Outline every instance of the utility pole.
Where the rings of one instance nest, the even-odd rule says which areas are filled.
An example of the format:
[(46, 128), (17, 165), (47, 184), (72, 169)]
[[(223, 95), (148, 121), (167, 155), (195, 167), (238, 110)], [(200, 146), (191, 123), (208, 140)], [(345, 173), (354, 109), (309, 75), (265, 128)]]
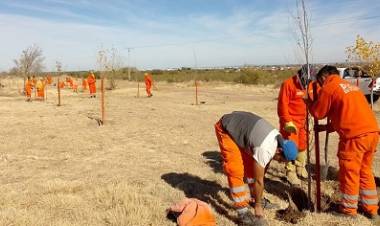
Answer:
[(130, 56), (131, 48), (127, 48), (128, 52), (128, 80), (131, 81), (131, 63)]

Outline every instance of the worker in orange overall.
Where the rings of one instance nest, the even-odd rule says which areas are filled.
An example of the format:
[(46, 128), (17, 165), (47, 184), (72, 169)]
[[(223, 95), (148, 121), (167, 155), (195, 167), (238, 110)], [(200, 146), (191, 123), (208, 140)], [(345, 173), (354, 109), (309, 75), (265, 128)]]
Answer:
[[(263, 209), (268, 208), (270, 204), (267, 199), (263, 199), (264, 181), (264, 177), (266, 169), (272, 159), (279, 161), (291, 161), (296, 159), (298, 152), (297, 148), (294, 142), (289, 140), (284, 140), (277, 129), (264, 119), (259, 116), (252, 113), (235, 111), (229, 114), (225, 114), (215, 125), (215, 129), (223, 161), (223, 170), (227, 176), (231, 197), (234, 202), (234, 206), (237, 212), (240, 223), (246, 225), (267, 225), (266, 221), (262, 218), (264, 217)], [(254, 204), (254, 215), (249, 209), (249, 203)], [(247, 188), (246, 183), (248, 184), (249, 190)]]
[(33, 86), (32, 81), (30, 77), (29, 75), (25, 83), (25, 89), (26, 101), (31, 101), (31, 98)]
[(90, 72), (87, 78), (87, 82), (89, 87), (90, 93), (90, 98), (96, 98), (96, 79), (94, 74), (92, 73), (94, 72)]
[(66, 78), (66, 82), (71, 89), (73, 89), (73, 79), (71, 77), (67, 76)]
[(375, 181), (372, 169), (372, 165), (378, 141), (378, 136), (379, 130), (375, 116), (368, 104), (365, 97), (358, 87), (341, 78), (336, 67), (326, 65), (317, 73), (317, 80), (321, 87), (317, 100), (309, 104), (312, 115), (318, 119), (329, 117), (331, 124), (315, 128), (319, 131), (328, 130), (329, 132), (336, 131), (340, 137), (338, 150), (340, 191), (342, 195), (340, 210), (341, 215), (346, 216), (356, 217), (357, 213), (358, 202), (367, 217), (374, 221), (375, 225), (380, 225), (380, 218), (377, 214), (378, 208), (378, 199)]
[(145, 73), (144, 76), (144, 80), (146, 87), (147, 96), (150, 97), (152, 97), (153, 96), (151, 92), (151, 88), (153, 84), (153, 80), (152, 76), (148, 73)]
[(45, 82), (43, 78), (39, 79), (36, 83), (37, 95), (37, 99), (40, 100), (44, 100), (45, 96)]
[(60, 81), (58, 84), (58, 85), (60, 89), (64, 89), (65, 87), (65, 82), (64, 81)]
[[(303, 65), (298, 71), (297, 74), (284, 81), (281, 86), (278, 98), (278, 105), (277, 109), (278, 113), (281, 134), (285, 139), (289, 139), (295, 142), (298, 148), (298, 155), (296, 161), (289, 161), (286, 165), (286, 176), (289, 183), (293, 185), (300, 185), (302, 181), (298, 178), (307, 179), (308, 173), (305, 167), (306, 164), (307, 133), (306, 128), (307, 108), (304, 99), (306, 95), (312, 96), (312, 89), (307, 87), (312, 78), (317, 73), (313, 66), (309, 65), (311, 79), (308, 80), (307, 65)], [(310, 90), (308, 95), (305, 90)]]
[(88, 85), (87, 80), (83, 78), (82, 81), (82, 90), (84, 91), (88, 89)]

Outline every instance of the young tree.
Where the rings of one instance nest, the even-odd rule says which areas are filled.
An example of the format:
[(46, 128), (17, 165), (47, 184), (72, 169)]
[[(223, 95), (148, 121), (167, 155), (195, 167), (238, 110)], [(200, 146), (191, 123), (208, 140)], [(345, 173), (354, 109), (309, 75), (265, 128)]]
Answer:
[(20, 73), (24, 76), (28, 76), (32, 73), (38, 73), (42, 71), (44, 67), (43, 64), (44, 58), (42, 55), (42, 49), (38, 46), (34, 44), (34, 45), (31, 46), (22, 51), (21, 55), (20, 55), (19, 59), (15, 59), (14, 62), (16, 66), (18, 73)]
[(108, 89), (114, 90), (113, 89), (117, 88), (116, 76), (116, 72), (121, 68), (122, 64), (121, 56), (117, 48), (112, 47), (114, 48), (109, 49), (105, 49), (101, 48), (98, 52), (97, 57), (97, 63), (99, 67), (99, 71), (102, 73), (106, 73), (108, 74), (108, 78), (109, 84)]
[[(357, 35), (354, 45), (350, 46), (346, 48), (347, 57), (347, 61), (353, 63), (358, 64), (373, 78), (380, 75), (380, 42), (376, 43), (372, 41), (367, 41), (359, 35)], [(373, 89), (371, 89), (371, 106), (373, 106)]]
[[(310, 27), (311, 20), (311, 16), (304, 0), (296, 0), (296, 11), (294, 16), (293, 14), (294, 23), (296, 27), (295, 31), (295, 35), (297, 44), (301, 51), (305, 62), (307, 66), (307, 70), (308, 80), (311, 78), (310, 73), (310, 63), (312, 51), (312, 37)], [(309, 138), (310, 130), (309, 121), (310, 117), (307, 109), (307, 114), (306, 127), (308, 135), (307, 136), (307, 157), (308, 179), (308, 205), (311, 209), (311, 188), (312, 180), (311, 176), (310, 151)]]

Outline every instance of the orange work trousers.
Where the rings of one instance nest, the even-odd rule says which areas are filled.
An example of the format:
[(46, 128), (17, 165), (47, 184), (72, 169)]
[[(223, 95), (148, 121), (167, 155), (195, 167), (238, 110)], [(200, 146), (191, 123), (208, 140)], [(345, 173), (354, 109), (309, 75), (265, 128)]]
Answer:
[(358, 201), (365, 212), (372, 215), (377, 214), (378, 208), (378, 199), (375, 181), (372, 169), (372, 165), (378, 141), (378, 132), (368, 133), (352, 139), (344, 140), (340, 140), (338, 154), (340, 171), (339, 172), (340, 190), (342, 194), (341, 205), (341, 211), (346, 214), (355, 215), (357, 214), (357, 209)]
[(31, 98), (32, 90), (31, 88), (27, 88), (25, 89), (26, 95), (26, 97)]
[(146, 92), (148, 96), (149, 96), (153, 95), (151, 93), (151, 83), (146, 83)]
[(37, 97), (40, 98), (44, 99), (45, 94), (45, 90), (43, 89), (37, 89)]
[(307, 147), (307, 136), (305, 126), (302, 124), (296, 123), (297, 131), (297, 133), (289, 133), (284, 130), (285, 122), (280, 122), (280, 132), (284, 139), (292, 140), (296, 144), (299, 151), (305, 151)]
[(89, 84), (89, 88), (90, 94), (96, 94), (96, 87), (95, 83), (91, 83), (93, 84)]
[[(233, 140), (228, 133), (223, 130), (221, 122), (220, 121), (215, 124), (215, 128), (216, 136), (218, 140), (223, 161), (223, 170), (227, 177), (230, 190), (231, 197), (234, 202), (235, 208), (239, 210), (248, 207), (250, 201), (253, 196), (253, 187), (255, 181), (253, 177), (253, 157), (244, 150), (239, 148)], [(246, 181), (249, 187), (250, 193), (248, 190), (245, 181)]]

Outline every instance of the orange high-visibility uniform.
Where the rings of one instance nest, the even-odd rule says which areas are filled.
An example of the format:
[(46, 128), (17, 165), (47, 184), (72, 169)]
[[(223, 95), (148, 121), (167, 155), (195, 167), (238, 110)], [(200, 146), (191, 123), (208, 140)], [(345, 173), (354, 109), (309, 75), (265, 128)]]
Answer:
[(72, 78), (68, 77), (67, 79), (66, 77), (66, 81), (70, 87), (71, 88), (73, 88), (74, 83), (73, 82)]
[(220, 121), (215, 124), (215, 130), (224, 162), (223, 167), (224, 171), (227, 175), (229, 186), (231, 190), (231, 196), (234, 201), (234, 205), (236, 209), (244, 208), (249, 206), (249, 199), (250, 195), (245, 186), (244, 177), (248, 185), (252, 193), (253, 192), (254, 182), (255, 182), (253, 173), (254, 173), (253, 169), (254, 159), (244, 150), (240, 149), (228, 133), (223, 129), (221, 121)]
[(63, 89), (65, 86), (65, 82), (61, 81), (60, 80), (59, 84), (58, 84), (60, 89)]
[(87, 90), (88, 86), (87, 80), (86, 79), (82, 79), (82, 88), (83, 90)]
[(169, 211), (178, 214), (177, 222), (179, 226), (216, 226), (216, 221), (214, 216), (212, 213), (211, 209), (208, 204), (204, 202), (197, 199), (191, 198), (192, 199), (186, 198), (180, 202), (173, 205), (169, 209)]
[(94, 74), (92, 73), (90, 73), (87, 78), (87, 82), (89, 87), (90, 93), (91, 94), (95, 94), (96, 92), (96, 79)]
[(33, 86), (32, 81), (29, 79), (27, 79), (25, 83), (25, 93), (28, 98), (32, 98), (31, 97)]
[[(306, 105), (304, 99), (306, 94), (305, 90), (301, 87), (300, 82), (297, 75), (294, 75), (283, 82), (281, 86), (278, 98), (278, 113), (280, 125), (280, 132), (283, 137), (290, 140), (294, 141), (300, 151), (305, 151), (307, 146), (305, 125), (306, 119)], [(285, 122), (293, 122), (297, 128), (297, 133), (289, 133), (284, 130)]]
[(312, 104), (310, 110), (314, 117), (321, 119), (327, 117), (331, 120), (331, 125), (335, 131), (339, 134), (340, 138), (338, 152), (340, 171), (339, 176), (340, 186), (340, 190), (342, 194), (341, 207), (341, 211), (347, 214), (355, 215), (357, 212), (357, 207), (358, 199), (365, 212), (372, 214), (376, 214), (378, 209), (378, 201), (374, 176), (372, 170), (372, 163), (378, 140), (378, 134), (379, 130), (375, 116), (368, 104), (363, 94), (358, 87), (344, 80), (338, 75), (330, 75), (326, 79), (319, 93), (318, 99)]
[(146, 87), (146, 91), (148, 96), (152, 96), (151, 89), (153, 83), (153, 79), (152, 79), (151, 75), (147, 74), (149, 75), (144, 75), (144, 80)]
[(41, 81), (37, 81), (36, 85), (37, 93), (37, 97), (40, 98), (44, 99), (45, 95), (45, 86), (44, 82)]

